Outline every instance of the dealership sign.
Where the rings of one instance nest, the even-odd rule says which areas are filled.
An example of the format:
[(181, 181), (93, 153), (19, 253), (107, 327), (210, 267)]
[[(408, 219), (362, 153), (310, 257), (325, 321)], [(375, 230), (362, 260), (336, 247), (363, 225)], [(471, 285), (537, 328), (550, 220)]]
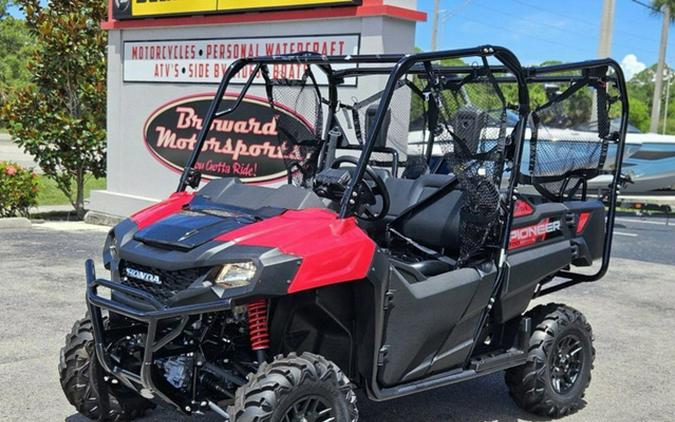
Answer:
[(352, 6), (361, 4), (361, 0), (251, 0), (247, 1), (237, 0), (113, 0), (113, 17), (118, 20), (139, 18), (212, 14), (235, 13), (254, 11), (277, 10), (296, 8), (311, 8), (325, 6)]
[[(129, 41), (124, 43), (124, 82), (208, 83), (219, 83), (232, 62), (241, 58), (288, 54), (302, 52), (313, 52), (325, 55), (353, 55), (359, 53), (360, 36), (355, 34), (338, 34), (315, 36), (291, 36), (264, 38), (175, 40), (165, 41)], [(304, 74), (304, 65), (297, 63), (290, 63), (269, 65), (270, 76), (275, 79), (298, 79)], [(246, 67), (235, 76), (232, 83), (245, 83), (253, 67)], [(258, 83), (262, 83), (262, 75), (257, 75)], [(318, 74), (319, 83), (326, 82)]]
[[(291, 133), (298, 139), (312, 139), (314, 135), (310, 124), (292, 111), (277, 106), (273, 111), (266, 100), (253, 97), (245, 97), (242, 103), (231, 113), (214, 120), (204, 144), (195, 168), (208, 178), (221, 177), (236, 177), (247, 183), (259, 183), (270, 182), (287, 177), (286, 161), (302, 159), (297, 149), (289, 148), (279, 129), (284, 128), (283, 134)], [(145, 144), (154, 157), (170, 169), (181, 172), (196, 145), (198, 135), (203, 126), (203, 119), (213, 98), (213, 94), (178, 99), (156, 110), (148, 119), (144, 127)], [(235, 96), (225, 96), (221, 104), (221, 110), (230, 108), (234, 104)]]

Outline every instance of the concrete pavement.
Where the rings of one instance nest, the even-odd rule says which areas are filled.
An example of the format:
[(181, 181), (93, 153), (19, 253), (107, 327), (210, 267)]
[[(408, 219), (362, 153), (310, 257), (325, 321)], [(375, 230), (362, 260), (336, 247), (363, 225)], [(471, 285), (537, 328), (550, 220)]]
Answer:
[[(562, 420), (569, 422), (675, 421), (675, 360), (672, 355), (675, 345), (671, 324), (675, 321), (675, 265), (664, 264), (659, 251), (675, 244), (675, 227), (653, 242), (644, 231), (650, 229), (624, 221), (621, 231), (645, 239), (641, 246), (651, 262), (634, 259), (635, 236), (617, 236), (615, 250), (620, 258), (615, 258), (606, 277), (600, 282), (577, 286), (536, 302), (565, 302), (585, 313), (593, 327), (596, 339), (597, 356), (592, 382), (586, 396), (587, 406), (579, 412)], [(83, 261), (92, 256), (100, 265), (100, 252), (107, 229), (78, 223), (49, 223), (45, 225), (34, 224), (32, 229), (0, 231), (0, 307), (2, 314), (0, 325), (0, 421), (53, 421), (84, 422), (85, 418), (76, 414), (61, 393), (57, 374), (58, 352), (73, 322), (84, 314)], [(510, 399), (501, 373), (484, 378), (385, 403), (372, 403), (361, 395), (359, 405), (363, 421), (413, 422), (488, 421), (541, 421), (546, 419), (532, 416), (516, 407)], [(156, 409), (143, 422), (218, 421), (212, 416), (196, 419), (183, 418), (171, 411)]]

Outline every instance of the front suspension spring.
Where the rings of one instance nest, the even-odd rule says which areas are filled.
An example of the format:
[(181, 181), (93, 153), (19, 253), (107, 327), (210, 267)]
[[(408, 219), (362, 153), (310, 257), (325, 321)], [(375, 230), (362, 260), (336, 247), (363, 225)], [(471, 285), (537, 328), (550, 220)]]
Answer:
[(256, 299), (247, 304), (248, 316), (249, 333), (252, 349), (255, 351), (268, 349), (270, 343), (269, 339), (268, 318), (268, 304), (266, 299)]

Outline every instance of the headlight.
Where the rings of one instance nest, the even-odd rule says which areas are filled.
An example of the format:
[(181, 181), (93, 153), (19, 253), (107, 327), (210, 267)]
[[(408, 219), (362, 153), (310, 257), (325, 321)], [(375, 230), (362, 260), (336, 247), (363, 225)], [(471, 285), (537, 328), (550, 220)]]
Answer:
[(255, 275), (256, 271), (256, 267), (254, 263), (250, 261), (242, 262), (226, 264), (224, 265), (214, 280), (214, 284), (225, 289), (235, 287), (244, 286), (249, 284)]
[(110, 270), (112, 261), (119, 261), (119, 255), (116, 243), (115, 234), (113, 230), (111, 230), (108, 235), (105, 242), (103, 253), (103, 259), (104, 267), (108, 270)]

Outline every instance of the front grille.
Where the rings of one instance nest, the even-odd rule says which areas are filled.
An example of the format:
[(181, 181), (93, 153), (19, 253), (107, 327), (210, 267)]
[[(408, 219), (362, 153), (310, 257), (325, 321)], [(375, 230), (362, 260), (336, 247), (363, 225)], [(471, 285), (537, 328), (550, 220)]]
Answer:
[[(119, 267), (120, 277), (122, 284), (145, 291), (151, 294), (161, 301), (165, 302), (178, 292), (187, 289), (194, 281), (208, 272), (211, 268), (207, 267), (172, 271), (121, 261)], [(130, 268), (144, 273), (158, 276), (161, 284), (154, 283), (141, 279), (128, 276), (126, 272), (126, 268)]]

